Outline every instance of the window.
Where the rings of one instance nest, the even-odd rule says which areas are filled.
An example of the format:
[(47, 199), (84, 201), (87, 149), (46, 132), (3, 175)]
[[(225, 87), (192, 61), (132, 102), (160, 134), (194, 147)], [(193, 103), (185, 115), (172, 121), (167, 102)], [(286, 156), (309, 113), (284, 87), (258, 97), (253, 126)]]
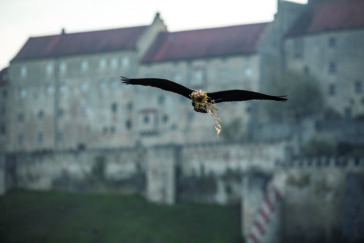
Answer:
[(163, 115), (162, 120), (164, 123), (167, 123), (169, 119), (168, 115), (164, 114), (166, 115)]
[(22, 146), (24, 143), (24, 135), (23, 134), (19, 134), (18, 137), (18, 144)]
[(0, 127), (0, 133), (1, 135), (5, 135), (6, 131), (5, 126), (3, 123)]
[(87, 116), (88, 110), (86, 106), (82, 106), (81, 111), (81, 112), (83, 116)]
[(351, 108), (347, 107), (346, 109), (345, 107), (345, 117), (347, 118), (351, 118), (352, 116), (352, 112)]
[(18, 122), (24, 122), (25, 118), (24, 114), (23, 113), (19, 113), (18, 116), (17, 120), (18, 118)]
[(331, 74), (335, 74), (337, 70), (336, 71), (337, 67), (336, 69), (336, 64), (334, 62), (330, 62), (329, 67), (329, 73)]
[(181, 82), (182, 80), (181, 74), (177, 73), (174, 75), (174, 80), (177, 82)]
[(44, 136), (43, 133), (39, 132), (41, 133), (38, 133), (38, 136), (37, 140), (39, 145), (42, 145), (44, 140)]
[(88, 66), (89, 68), (88, 61), (87, 60), (83, 60), (81, 63), (81, 71), (84, 72), (88, 71)]
[(130, 63), (130, 62), (128, 57), (122, 57), (122, 67), (124, 68), (128, 68)]
[(203, 77), (203, 71), (201, 70), (197, 70), (193, 73), (193, 77), (195, 81), (202, 81)]
[(44, 117), (44, 111), (42, 110), (41, 109), (38, 113), (38, 117), (41, 121)]
[(334, 84), (330, 84), (329, 87), (329, 95), (331, 96), (335, 96), (336, 94), (336, 86)]
[(248, 77), (252, 75), (252, 71), (251, 67), (246, 67), (244, 71), (245, 76), (249, 76)]
[(100, 90), (104, 91), (106, 89), (107, 85), (106, 86), (106, 81), (102, 80), (101, 80), (99, 84)]
[(161, 94), (158, 98), (158, 104), (162, 105), (163, 104), (165, 103), (165, 97), (162, 95)]
[(111, 86), (113, 90), (116, 90), (119, 86), (120, 84), (119, 79), (113, 79), (111, 82)]
[(145, 115), (143, 120), (144, 122), (144, 124), (148, 124), (150, 120), (150, 117), (147, 115)]
[(47, 89), (47, 93), (50, 95), (54, 94), (54, 87), (52, 86), (48, 86)]
[(106, 67), (106, 59), (105, 58), (101, 58), (99, 61), (99, 70), (104, 70)]
[(67, 71), (67, 65), (64, 61), (62, 62), (61, 62), (59, 66), (59, 70), (61, 74), (65, 74)]
[(304, 43), (302, 39), (297, 38), (297, 39), (294, 40), (294, 58), (299, 59), (303, 58), (304, 48)]
[(201, 68), (197, 68), (193, 71), (192, 76), (192, 86), (196, 88), (199, 88), (203, 86), (204, 78), (204, 70)]
[(117, 104), (116, 103), (112, 103), (111, 105), (111, 109), (112, 113), (116, 113), (117, 111)]
[(60, 108), (57, 113), (58, 118), (62, 118), (64, 114), (64, 110), (61, 108)]
[(27, 67), (25, 66), (21, 66), (20, 71), (20, 75), (23, 79), (24, 78), (27, 76)]
[(132, 122), (130, 119), (126, 121), (126, 128), (129, 130), (131, 130), (132, 126)]
[(107, 134), (108, 130), (108, 128), (107, 127), (103, 127), (102, 132), (103, 134)]
[(111, 68), (116, 69), (118, 66), (118, 59), (115, 57), (113, 57), (110, 62), (110, 64)]
[(222, 68), (220, 72), (220, 75), (221, 79), (225, 80), (229, 78), (229, 73), (227, 68)]
[(68, 88), (66, 84), (62, 84), (60, 88), (60, 92), (63, 94), (65, 94), (68, 90)]
[(310, 72), (310, 70), (308, 66), (306, 64), (303, 69), (304, 74), (308, 75)]
[(22, 88), (20, 91), (20, 96), (23, 100), (27, 95), (27, 93), (26, 89)]
[(116, 130), (115, 126), (111, 126), (110, 129), (110, 131), (112, 134), (115, 133)]
[(357, 94), (361, 94), (362, 92), (362, 82), (360, 81), (356, 81), (354, 85), (354, 89)]
[(53, 63), (47, 63), (46, 66), (46, 73), (47, 75), (51, 75), (53, 72)]
[(7, 97), (7, 90), (3, 90), (2, 94), (3, 92), (3, 96), (4, 98)]
[(131, 102), (130, 101), (127, 105), (127, 109), (130, 113), (133, 109), (133, 103)]
[(188, 112), (187, 117), (188, 121), (191, 122), (194, 118), (194, 112), (190, 112), (192, 111)]
[(334, 37), (330, 37), (328, 40), (328, 45), (331, 49), (332, 48), (336, 47), (336, 38)]
[(81, 89), (84, 93), (85, 92), (88, 90), (88, 83), (87, 82), (83, 82), (81, 85)]
[(63, 133), (61, 132), (57, 132), (57, 137), (56, 137), (58, 142), (62, 142), (64, 138), (63, 135)]

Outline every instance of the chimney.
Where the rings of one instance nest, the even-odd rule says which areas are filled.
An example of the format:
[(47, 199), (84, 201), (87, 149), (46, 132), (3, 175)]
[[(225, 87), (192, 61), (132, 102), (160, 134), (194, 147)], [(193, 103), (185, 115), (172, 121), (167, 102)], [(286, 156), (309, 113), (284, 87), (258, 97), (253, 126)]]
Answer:
[(62, 35), (66, 34), (66, 32), (65, 28), (63, 28), (62, 27), (61, 32)]

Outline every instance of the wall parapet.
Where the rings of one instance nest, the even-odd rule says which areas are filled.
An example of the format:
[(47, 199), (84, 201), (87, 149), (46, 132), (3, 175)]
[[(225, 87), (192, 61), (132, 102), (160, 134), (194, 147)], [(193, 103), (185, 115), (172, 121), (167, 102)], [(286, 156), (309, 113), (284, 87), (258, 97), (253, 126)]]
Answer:
[(282, 160), (278, 160), (274, 163), (276, 168), (305, 168), (309, 169), (320, 168), (332, 168), (351, 169), (355, 169), (355, 168), (364, 170), (364, 157), (342, 157), (344, 156), (336, 157), (337, 156), (331, 157), (327, 157), (321, 156), (323, 157), (307, 157), (295, 158), (291, 160), (287, 161)]

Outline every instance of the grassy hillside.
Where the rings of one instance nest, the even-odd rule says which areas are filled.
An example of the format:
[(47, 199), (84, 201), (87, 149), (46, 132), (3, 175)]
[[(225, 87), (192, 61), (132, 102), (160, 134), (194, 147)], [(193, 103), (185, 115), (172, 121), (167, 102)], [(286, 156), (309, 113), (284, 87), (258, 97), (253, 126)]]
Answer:
[(224, 207), (220, 206), (186, 203), (180, 203), (174, 206), (164, 206), (148, 202), (141, 197), (137, 196), (93, 194), (79, 194), (60, 192), (15, 191), (0, 197), (0, 242), (6, 243), (19, 242), (50, 242), (54, 243), (61, 242), (81, 242), (129, 243), (148, 242), (152, 243), (205, 242), (211, 243), (216, 242), (241, 242), (240, 231), (240, 211), (238, 207)]

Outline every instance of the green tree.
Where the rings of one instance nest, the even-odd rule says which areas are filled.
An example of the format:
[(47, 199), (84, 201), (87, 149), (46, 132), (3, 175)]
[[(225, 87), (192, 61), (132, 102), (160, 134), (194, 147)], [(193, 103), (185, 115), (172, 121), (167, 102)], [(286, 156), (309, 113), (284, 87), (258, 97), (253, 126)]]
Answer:
[(321, 114), (323, 107), (323, 98), (318, 80), (309, 75), (299, 74), (292, 72), (288, 72), (282, 75), (282, 80), (272, 79), (267, 86), (271, 94), (287, 95), (288, 101), (283, 105), (278, 105), (273, 102), (264, 103), (264, 108), (271, 120), (278, 121), (296, 121), (302, 118), (309, 117), (316, 117)]
[(223, 126), (221, 134), (222, 138), (226, 141), (233, 142), (241, 142), (245, 141), (246, 137), (246, 135), (243, 128), (244, 127), (241, 119), (239, 118), (233, 118), (229, 123), (225, 124), (223, 124)]

